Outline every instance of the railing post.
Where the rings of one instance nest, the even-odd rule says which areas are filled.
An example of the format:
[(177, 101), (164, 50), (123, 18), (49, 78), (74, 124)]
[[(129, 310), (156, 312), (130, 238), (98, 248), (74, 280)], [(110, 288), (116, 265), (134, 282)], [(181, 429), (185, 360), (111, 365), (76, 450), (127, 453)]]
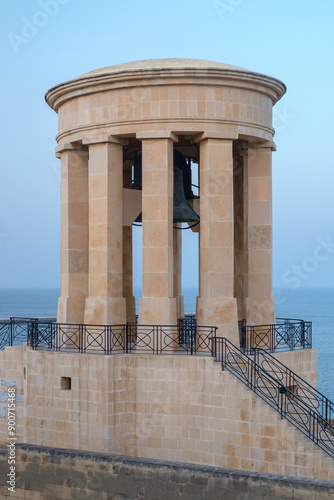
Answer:
[(190, 342), (190, 355), (193, 355), (194, 350), (193, 349), (193, 336), (197, 334), (197, 332), (195, 331), (193, 331), (193, 326), (191, 322), (187, 323), (189, 324), (184, 323), (185, 329), (184, 338), (186, 343), (187, 349), (188, 351), (189, 340)]
[(250, 376), (249, 378), (250, 386), (251, 390), (254, 390), (254, 386), (255, 374), (256, 364), (254, 363), (250, 363), (250, 365), (248, 363), (248, 366), (250, 366)]
[(58, 349), (58, 338), (59, 332), (58, 334), (59, 326), (57, 322), (55, 325), (55, 330), (54, 347), (55, 351), (59, 350)]
[(212, 357), (216, 357), (216, 339), (213, 335), (213, 332), (211, 328), (211, 355)]
[[(131, 329), (131, 327), (127, 322), (125, 330), (125, 353), (128, 353), (129, 351), (129, 326)], [(130, 344), (130, 348), (131, 350), (131, 346)]]
[(51, 343), (51, 349), (53, 349), (54, 345), (54, 340), (56, 328), (56, 324), (51, 323), (51, 340), (50, 345)]
[(106, 325), (105, 330), (105, 344), (104, 353), (107, 355), (109, 355), (111, 351), (111, 340), (112, 330), (110, 325)]
[(303, 348), (305, 348), (305, 323), (302, 319), (301, 324), (301, 343)]
[(328, 401), (326, 397), (325, 408), (325, 420), (327, 421), (329, 420), (328, 415)]
[(14, 345), (13, 344), (13, 334), (14, 322), (14, 318), (11, 317), (10, 320), (11, 320), (10, 339), (10, 346)]
[(79, 352), (82, 353), (84, 352), (84, 325), (80, 324), (82, 325), (78, 325), (79, 327)]
[(27, 330), (28, 332), (30, 327), (31, 329), (31, 334), (32, 344), (32, 348), (35, 350), (37, 346), (38, 340), (38, 333), (36, 330), (36, 321), (32, 320), (30, 323), (28, 319), (27, 322)]

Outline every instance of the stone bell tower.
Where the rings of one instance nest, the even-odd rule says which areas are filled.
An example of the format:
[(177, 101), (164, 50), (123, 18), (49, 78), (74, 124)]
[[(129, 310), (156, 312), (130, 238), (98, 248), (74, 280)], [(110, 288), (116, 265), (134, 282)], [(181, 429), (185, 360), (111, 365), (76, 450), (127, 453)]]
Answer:
[[(139, 307), (139, 324), (175, 324), (182, 311), (180, 264), (181, 243), (174, 215), (176, 196), (182, 179), (175, 174), (175, 150), (190, 168), (196, 164), (199, 172), (199, 193), (186, 201), (200, 221), (193, 230), (199, 232), (199, 289), (196, 316), (198, 325), (217, 325), (220, 334), (238, 342), (238, 319), (245, 319), (251, 324), (276, 322), (272, 295), (272, 246), (271, 155), (273, 148), (272, 107), (282, 96), (286, 89), (282, 81), (237, 67), (209, 61), (186, 59), (164, 59), (132, 62), (100, 69), (54, 87), (46, 95), (47, 103), (59, 114), (59, 126), (57, 155), (61, 160), (61, 292), (58, 309), (58, 321), (91, 324), (123, 324), (134, 319), (135, 311), (132, 287), (132, 222), (141, 219), (143, 236), (142, 291)], [(141, 184), (136, 186), (139, 156)], [(195, 225), (185, 217), (182, 221)]]
[[(18, 487), (21, 498), (42, 498), (97, 497), (100, 490), (147, 498), (158, 476), (160, 493), (163, 475), (180, 498), (190, 498), (199, 487), (207, 498), (210, 484), (222, 495), (214, 476), (206, 468), (199, 482), (193, 468), (187, 480), (182, 466), (182, 484), (176, 485), (175, 469), (184, 464), (219, 467), (220, 478), (229, 469), (256, 472), (256, 487), (261, 473), (265, 475), (265, 492), (277, 493), (289, 476), (305, 478), (299, 498), (316, 498), (310, 478), (334, 480), (334, 405), (313, 387), (317, 381), (317, 353), (312, 347), (311, 322), (286, 319), (276, 325), (272, 289), (272, 233), (271, 158), (273, 149), (272, 108), (286, 90), (281, 81), (240, 68), (209, 61), (180, 59), (135, 62), (102, 68), (50, 89), (46, 96), (47, 103), (59, 114), (58, 155), (61, 159), (61, 294), (58, 307), (58, 323), (27, 319), (27, 344), (8, 347), (0, 353), (0, 444), (8, 445), (9, 419), (5, 388), (17, 389), (15, 401), (17, 421), (15, 441), (23, 446)], [(198, 234), (199, 263), (193, 268), (200, 278), (195, 321), (177, 321), (183, 314), (181, 273), (182, 226)], [(142, 294), (137, 324), (133, 291), (132, 255), (137, 250), (132, 240), (132, 224), (142, 224)], [(139, 462), (139, 481), (123, 480), (123, 465), (113, 468), (121, 456), (151, 460), (152, 482), (143, 488), (143, 467)], [(248, 484), (238, 476), (237, 487), (243, 496)], [(50, 475), (50, 463), (53, 471), (50, 489), (44, 474)]]

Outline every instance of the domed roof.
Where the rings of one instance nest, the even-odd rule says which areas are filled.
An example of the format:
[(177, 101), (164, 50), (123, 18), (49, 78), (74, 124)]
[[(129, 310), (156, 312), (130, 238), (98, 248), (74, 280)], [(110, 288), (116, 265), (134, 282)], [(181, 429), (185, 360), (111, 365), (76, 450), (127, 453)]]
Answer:
[(98, 85), (104, 92), (108, 86), (119, 85), (123, 84), (127, 86), (130, 81), (140, 86), (144, 80), (153, 82), (155, 80), (154, 84), (159, 85), (162, 78), (199, 80), (202, 78), (205, 85), (208, 83), (208, 79), (212, 81), (215, 79), (221, 82), (225, 79), (231, 83), (232, 79), (238, 85), (261, 85), (262, 89), (267, 89), (274, 102), (280, 99), (287, 89), (280, 80), (236, 66), (208, 60), (194, 59), (172, 58), (168, 59), (158, 59), (142, 60), (109, 66), (94, 70), (51, 88), (45, 95), (46, 102), (57, 111), (62, 102), (76, 94), (81, 95), (97, 91)]
[(170, 59), (156, 59), (142, 60), (109, 66), (94, 70), (80, 76), (74, 79), (94, 77), (102, 75), (113, 74), (122, 72), (145, 71), (150, 70), (197, 69), (211, 69), (230, 70), (248, 72), (250, 71), (236, 66), (213, 61), (198, 59), (168, 58)]

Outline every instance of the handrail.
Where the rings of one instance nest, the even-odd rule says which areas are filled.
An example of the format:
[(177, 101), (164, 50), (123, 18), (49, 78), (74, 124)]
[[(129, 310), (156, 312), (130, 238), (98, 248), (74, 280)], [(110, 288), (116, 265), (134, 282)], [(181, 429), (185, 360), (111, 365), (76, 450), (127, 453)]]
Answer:
[(24, 342), (28, 342), (32, 323), (33, 322), (39, 325), (41, 330), (43, 325), (45, 325), (43, 329), (50, 328), (52, 324), (56, 321), (55, 317), (36, 318), (26, 317), (12, 317), (8, 319), (4, 319), (0, 320), (0, 350), (2, 350), (7, 346), (19, 345)]
[[(254, 352), (256, 363), (266, 370), (269, 373), (273, 373), (275, 378), (281, 381), (286, 387), (290, 387), (293, 393), (306, 402), (310, 406), (323, 418), (330, 423), (334, 422), (334, 403), (329, 400), (329, 399), (301, 377), (285, 365), (264, 349), (255, 349)], [(260, 355), (262, 356), (263, 360), (260, 360)]]
[(117, 325), (96, 325), (60, 323), (53, 323), (50, 329), (44, 327), (37, 322), (31, 321), (28, 329), (30, 333), (28, 339), (28, 345), (34, 349), (51, 349), (57, 351), (64, 351), (82, 353), (102, 353), (107, 355), (121, 353), (169, 354), (182, 353), (192, 355), (199, 353), (206, 353), (211, 356), (212, 348), (212, 338), (216, 336), (217, 327), (209, 326), (200, 326), (192, 323), (182, 322), (177, 325), (139, 325), (130, 323)]
[(226, 338), (216, 337), (214, 340), (214, 348), (213, 355), (217, 361), (222, 363), (222, 370), (226, 369), (235, 376), (279, 413), (281, 417), (286, 419), (330, 456), (334, 459), (334, 426), (324, 418), (296, 394), (269, 373), (262, 367), (238, 348)]
[(282, 351), (286, 350), (305, 349), (312, 348), (312, 322), (279, 318), (280, 323), (261, 325), (247, 325), (245, 320), (239, 321), (240, 348), (247, 354), (252, 354), (252, 351), (257, 348), (263, 348), (272, 352)]
[(278, 322), (291, 323), (298, 323), (305, 321), (299, 318), (286, 318), (276, 317), (276, 321)]

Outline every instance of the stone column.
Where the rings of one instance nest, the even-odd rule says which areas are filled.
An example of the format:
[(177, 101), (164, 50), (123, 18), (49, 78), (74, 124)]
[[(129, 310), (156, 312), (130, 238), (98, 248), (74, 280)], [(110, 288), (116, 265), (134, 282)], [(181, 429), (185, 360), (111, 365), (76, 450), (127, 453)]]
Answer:
[(177, 138), (171, 133), (162, 134), (158, 132), (151, 135), (137, 134), (137, 138), (142, 139), (142, 197), (143, 259), (142, 270), (143, 274), (142, 295), (139, 306), (139, 324), (159, 325), (163, 324), (177, 325), (177, 306), (173, 288), (173, 141)]
[(133, 294), (133, 280), (132, 245), (132, 226), (123, 226), (123, 277), (124, 297), (126, 300), (126, 321), (132, 323), (136, 323), (136, 313), (135, 298)]
[(200, 144), (200, 253), (200, 283), (199, 296), (197, 300), (197, 325), (218, 326), (218, 336), (228, 337), (238, 347), (239, 343), (236, 300), (234, 296), (234, 255), (233, 232), (233, 141), (228, 139), (214, 138), (204, 138)]
[(174, 259), (173, 266), (173, 279), (174, 295), (176, 299), (177, 303), (177, 318), (184, 318), (184, 299), (182, 293), (182, 230), (176, 227), (182, 227), (182, 224), (175, 223), (173, 231), (173, 255)]
[(234, 295), (237, 299), (238, 315), (238, 320), (242, 320), (246, 319), (245, 302), (246, 291), (248, 285), (247, 281), (248, 277), (248, 251), (246, 243), (247, 241), (248, 219), (247, 196), (245, 177), (247, 170), (245, 163), (247, 155), (247, 150), (244, 141), (235, 141), (234, 146), (233, 185), (234, 205)]
[(85, 324), (124, 324), (126, 320), (126, 302), (123, 296), (123, 146), (111, 137), (100, 142), (86, 141), (89, 145), (89, 294), (85, 306)]
[(272, 297), (272, 184), (271, 159), (273, 143), (266, 143), (262, 145), (256, 146), (249, 145), (247, 159), (247, 167), (248, 219), (248, 295), (246, 299), (246, 316), (247, 324), (251, 325), (275, 323), (274, 301)]
[(83, 323), (85, 302), (88, 292), (88, 151), (77, 149), (69, 144), (57, 149), (57, 156), (61, 156), (61, 290), (58, 305), (57, 322), (62, 323)]
[[(132, 226), (123, 226), (123, 294), (126, 301), (126, 319), (128, 323), (136, 323), (136, 309), (135, 298), (133, 294), (133, 258), (132, 251), (133, 253), (132, 236)], [(131, 189), (132, 179), (132, 164), (126, 163), (123, 167), (123, 184), (124, 188)]]

